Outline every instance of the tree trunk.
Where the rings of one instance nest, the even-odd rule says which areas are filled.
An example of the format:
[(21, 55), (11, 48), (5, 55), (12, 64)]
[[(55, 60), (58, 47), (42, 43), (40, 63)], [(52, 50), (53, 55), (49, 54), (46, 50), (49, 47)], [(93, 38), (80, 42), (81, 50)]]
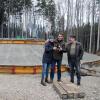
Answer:
[(69, 6), (70, 2), (70, 0), (68, 0), (67, 4), (68, 2), (68, 4), (67, 17), (67, 30), (66, 28), (67, 32), (67, 36), (66, 34), (67, 38), (66, 38), (68, 42), (69, 32), (69, 19), (70, 15), (69, 17), (70, 10)]
[(99, 4), (99, 19), (98, 28), (98, 32), (97, 45), (97, 53), (99, 51), (100, 47), (100, 1)]
[(92, 0), (92, 8), (91, 21), (91, 25), (90, 38), (90, 42), (89, 49), (89, 53), (93, 52), (92, 51), (92, 44), (93, 46), (92, 42), (93, 36), (93, 32), (94, 20), (94, 10), (95, 0)]

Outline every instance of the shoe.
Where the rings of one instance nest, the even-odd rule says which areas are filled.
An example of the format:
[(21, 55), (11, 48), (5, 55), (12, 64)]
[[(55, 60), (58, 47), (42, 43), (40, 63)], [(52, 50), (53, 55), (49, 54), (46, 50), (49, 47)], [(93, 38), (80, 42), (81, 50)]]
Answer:
[(53, 81), (54, 80), (50, 79), (50, 83), (53, 83)]
[(72, 80), (69, 81), (72, 83), (74, 83), (74, 81)]
[(45, 82), (46, 81), (41, 80), (41, 84), (44, 86), (47, 86)]
[(77, 86), (80, 86), (81, 85), (80, 82), (77, 82)]
[(61, 82), (61, 78), (60, 80), (56, 80), (59, 82)]
[(46, 77), (45, 81), (46, 83), (51, 84), (52, 83), (51, 79), (50, 82)]

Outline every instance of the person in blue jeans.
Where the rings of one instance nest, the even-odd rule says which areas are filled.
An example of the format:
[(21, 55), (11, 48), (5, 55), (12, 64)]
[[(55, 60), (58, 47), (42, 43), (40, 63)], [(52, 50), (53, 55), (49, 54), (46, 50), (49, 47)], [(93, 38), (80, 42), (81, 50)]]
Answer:
[(50, 75), (51, 83), (52, 83), (54, 78), (55, 70), (56, 62), (57, 64), (57, 81), (61, 81), (61, 68), (62, 60), (58, 60), (54, 59), (51, 66), (51, 70)]
[(57, 80), (58, 82), (61, 81), (61, 66), (62, 62), (63, 52), (65, 51), (65, 47), (64, 38), (63, 34), (59, 34), (57, 38), (54, 42), (53, 54), (53, 58), (51, 68), (50, 76), (51, 82), (53, 82), (55, 71), (55, 67), (57, 63)]
[(49, 68), (51, 65), (53, 57), (53, 49), (54, 43), (53, 45), (54, 40), (53, 36), (50, 36), (48, 40), (47, 40), (45, 44), (45, 48), (42, 61), (42, 75), (41, 84), (44, 86), (46, 86), (46, 82), (49, 83), (49, 82), (48, 78)]
[(84, 52), (83, 48), (80, 42), (76, 41), (76, 36), (72, 35), (69, 37), (69, 42), (66, 46), (67, 55), (68, 57), (68, 62), (70, 70), (70, 82), (74, 83), (74, 75), (76, 71), (77, 79), (77, 85), (80, 85), (81, 83), (80, 67), (80, 60), (82, 59)]

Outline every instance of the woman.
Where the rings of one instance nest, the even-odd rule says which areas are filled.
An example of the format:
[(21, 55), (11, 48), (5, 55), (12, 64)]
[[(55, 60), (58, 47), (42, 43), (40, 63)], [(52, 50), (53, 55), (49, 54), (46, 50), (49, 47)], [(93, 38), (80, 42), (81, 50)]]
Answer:
[(53, 36), (50, 36), (48, 40), (47, 40), (45, 44), (45, 48), (42, 61), (42, 75), (41, 84), (44, 86), (46, 86), (46, 82), (49, 83), (48, 78), (49, 67), (50, 67), (52, 62), (53, 56), (53, 44), (54, 40)]

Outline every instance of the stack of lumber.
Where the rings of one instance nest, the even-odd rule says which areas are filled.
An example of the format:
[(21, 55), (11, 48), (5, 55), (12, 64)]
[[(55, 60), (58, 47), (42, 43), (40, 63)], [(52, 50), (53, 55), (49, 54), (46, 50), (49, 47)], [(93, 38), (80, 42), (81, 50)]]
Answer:
[(71, 83), (71, 81), (70, 83), (68, 79), (62, 79), (62, 81), (60, 82), (54, 81), (53, 86), (54, 88), (61, 98), (62, 99), (71, 99), (84, 98), (85, 97), (85, 93), (80, 91), (79, 87), (76, 85)]
[(93, 63), (92, 61), (91, 65), (89, 64), (90, 65), (86, 64), (88, 65), (84, 64), (86, 65), (83, 64), (81, 67), (81, 75), (86, 76), (95, 76), (100, 77), (100, 61), (96, 62)]

